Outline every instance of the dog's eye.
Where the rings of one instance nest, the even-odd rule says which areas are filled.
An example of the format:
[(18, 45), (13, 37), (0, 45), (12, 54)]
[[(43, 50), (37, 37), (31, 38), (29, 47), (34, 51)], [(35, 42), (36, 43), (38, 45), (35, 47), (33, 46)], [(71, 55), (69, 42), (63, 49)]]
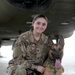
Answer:
[(54, 47), (52, 50), (53, 51), (55, 51)]
[(60, 49), (59, 47), (59, 51), (62, 51), (61, 47)]

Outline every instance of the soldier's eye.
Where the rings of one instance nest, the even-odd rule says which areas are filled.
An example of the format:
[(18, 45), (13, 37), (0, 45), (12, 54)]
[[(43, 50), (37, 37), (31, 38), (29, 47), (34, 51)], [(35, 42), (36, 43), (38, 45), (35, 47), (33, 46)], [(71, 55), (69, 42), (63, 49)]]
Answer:
[(45, 26), (47, 24), (44, 23), (41, 25)]
[(40, 22), (37, 22), (38, 25), (40, 25)]

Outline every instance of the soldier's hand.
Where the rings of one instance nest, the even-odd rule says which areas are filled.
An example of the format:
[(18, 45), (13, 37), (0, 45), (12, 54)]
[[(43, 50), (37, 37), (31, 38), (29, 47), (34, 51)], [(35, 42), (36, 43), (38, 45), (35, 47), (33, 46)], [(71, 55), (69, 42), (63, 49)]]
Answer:
[(37, 66), (37, 71), (41, 73), (43, 73), (45, 70), (46, 69), (42, 66)]

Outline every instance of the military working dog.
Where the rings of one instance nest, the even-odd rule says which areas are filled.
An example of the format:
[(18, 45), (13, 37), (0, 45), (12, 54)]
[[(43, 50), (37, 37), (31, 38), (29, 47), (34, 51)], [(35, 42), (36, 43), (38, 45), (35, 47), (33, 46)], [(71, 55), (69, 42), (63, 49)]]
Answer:
[(56, 43), (54, 43), (52, 37), (49, 36), (48, 41), (49, 55), (49, 57), (46, 63), (44, 64), (45, 68), (46, 68), (44, 73), (42, 74), (45, 75), (62, 75), (62, 71), (63, 67), (62, 68), (61, 63), (63, 55), (64, 41), (64, 39), (62, 35), (55, 35), (54, 38), (55, 41), (56, 39)]

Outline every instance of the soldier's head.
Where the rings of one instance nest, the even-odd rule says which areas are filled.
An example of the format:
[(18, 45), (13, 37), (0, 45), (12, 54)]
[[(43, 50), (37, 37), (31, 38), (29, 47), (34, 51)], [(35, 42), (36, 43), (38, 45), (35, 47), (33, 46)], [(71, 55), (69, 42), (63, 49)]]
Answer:
[(33, 20), (32, 23), (33, 30), (38, 33), (40, 33), (44, 32), (47, 27), (48, 21), (47, 17), (43, 15), (36, 15)]

